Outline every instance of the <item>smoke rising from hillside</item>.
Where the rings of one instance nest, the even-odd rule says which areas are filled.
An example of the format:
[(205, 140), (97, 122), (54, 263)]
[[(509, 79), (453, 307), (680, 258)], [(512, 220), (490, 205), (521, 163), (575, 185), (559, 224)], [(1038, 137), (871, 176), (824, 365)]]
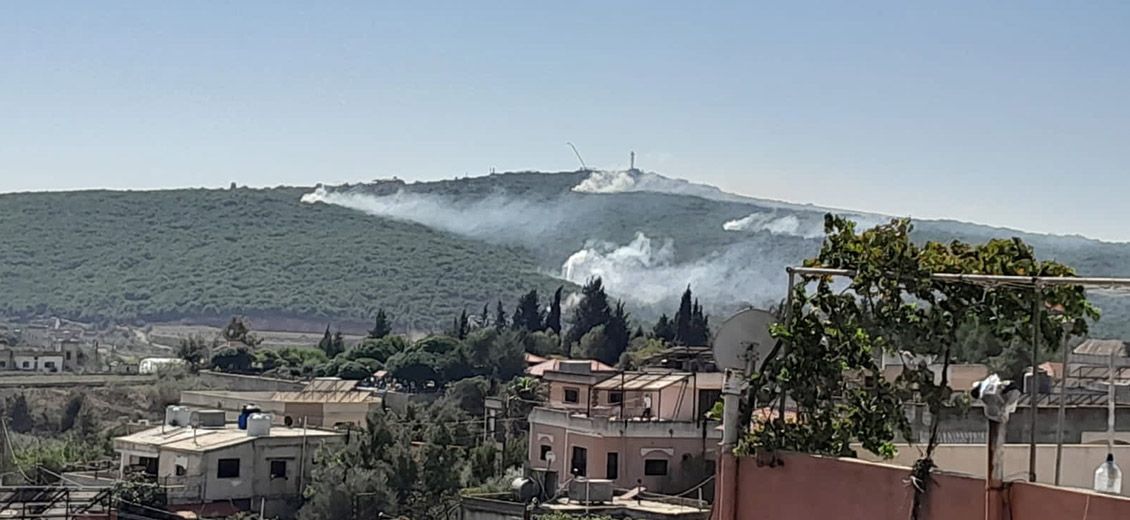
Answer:
[(688, 284), (716, 309), (723, 308), (729, 309), (755, 303), (763, 304), (772, 300), (772, 288), (778, 284), (784, 266), (751, 265), (750, 260), (754, 258), (755, 248), (752, 244), (740, 243), (690, 262), (674, 263), (675, 244), (668, 239), (658, 244), (640, 232), (629, 244), (592, 243), (570, 256), (562, 266), (561, 277), (577, 284), (583, 284), (592, 277), (600, 277), (615, 294), (629, 301), (650, 306), (675, 303)]
[(727, 231), (743, 232), (756, 231), (765, 231), (777, 235), (787, 235), (805, 238), (816, 238), (822, 236), (822, 230), (817, 223), (807, 223), (803, 224), (797, 216), (793, 215), (778, 216), (768, 212), (755, 212), (743, 218), (729, 221), (723, 224), (723, 229)]
[(535, 202), (501, 194), (465, 201), (447, 196), (399, 191), (393, 194), (380, 196), (367, 193), (350, 191), (330, 191), (320, 187), (300, 198), (303, 203), (321, 202), (346, 207), (377, 216), (418, 223), (430, 227), (490, 242), (529, 244), (543, 236), (549, 227), (559, 225), (571, 218), (571, 211), (561, 204)]
[[(639, 232), (631, 242), (621, 244), (592, 240), (566, 258), (557, 274), (560, 278), (581, 285), (594, 276), (600, 276), (612, 295), (642, 306), (674, 305), (687, 285), (691, 285), (711, 312), (723, 312), (743, 304), (763, 304), (774, 299), (783, 281), (783, 263), (765, 262), (764, 244), (755, 238), (729, 245), (693, 260), (681, 262), (676, 260), (676, 245), (671, 239), (654, 239)], [(445, 195), (417, 193), (402, 190), (386, 195), (377, 195), (359, 190), (334, 190), (320, 187), (300, 199), (304, 203), (324, 203), (338, 205), (382, 217), (418, 223), (430, 227), (485, 241), (542, 248), (547, 237), (561, 236), (553, 231), (564, 226), (583, 225), (581, 218), (588, 210), (606, 209), (605, 203), (595, 198), (591, 204), (573, 199), (529, 200), (501, 193), (468, 200)], [(795, 232), (795, 218), (777, 223), (762, 223), (780, 231)]]

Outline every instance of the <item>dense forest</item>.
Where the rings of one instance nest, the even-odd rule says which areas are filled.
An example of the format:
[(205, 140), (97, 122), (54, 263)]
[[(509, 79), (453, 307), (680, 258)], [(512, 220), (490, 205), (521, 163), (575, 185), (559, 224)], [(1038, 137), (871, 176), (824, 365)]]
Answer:
[(148, 192), (114, 192), (100, 191), (0, 195), (0, 313), (17, 316), (58, 315), (89, 321), (169, 320), (191, 318), (220, 322), (235, 314), (270, 317), (343, 320), (366, 324), (378, 308), (386, 308), (399, 320), (394, 325), (401, 330), (435, 329), (466, 306), (499, 299), (511, 300), (532, 286), (551, 293), (561, 282), (539, 273), (536, 265), (518, 249), (467, 240), (411, 223), (367, 217), (361, 213), (329, 205), (305, 205), (298, 202), (304, 189), (177, 190)]

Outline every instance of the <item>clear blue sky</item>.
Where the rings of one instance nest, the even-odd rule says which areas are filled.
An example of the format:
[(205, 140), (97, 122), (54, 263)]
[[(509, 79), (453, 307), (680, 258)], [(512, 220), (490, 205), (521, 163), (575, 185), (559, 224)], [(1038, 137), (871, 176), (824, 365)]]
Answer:
[(578, 166), (564, 142), (575, 142), (591, 167), (626, 167), (628, 150), (638, 151), (642, 168), (707, 183), (750, 195), (923, 217), (947, 217), (1034, 230), (1130, 241), (1130, 4), (1109, 2), (892, 2), (888, 3), (562, 2), (335, 2), (333, 7), (307, 2), (6, 2), (0, 15), (0, 191), (58, 189), (300, 184), (363, 180), (394, 175), (414, 180), (517, 169), (564, 170)]

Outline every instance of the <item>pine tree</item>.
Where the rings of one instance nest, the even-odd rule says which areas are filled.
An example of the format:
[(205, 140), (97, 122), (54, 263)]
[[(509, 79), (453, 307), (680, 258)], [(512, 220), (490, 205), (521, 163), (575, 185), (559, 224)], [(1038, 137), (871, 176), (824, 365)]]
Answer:
[(501, 300), (498, 300), (496, 307), (496, 313), (494, 325), (497, 330), (504, 330), (507, 326), (507, 316)]
[(379, 339), (388, 336), (391, 332), (391, 325), (383, 308), (378, 310), (376, 315), (374, 328), (369, 331), (368, 337), (374, 339)]
[(534, 289), (522, 296), (519, 301), (514, 312), (512, 323), (512, 327), (516, 330), (525, 330), (531, 332), (535, 332), (543, 330), (543, 326), (542, 313), (536, 289)]
[(561, 332), (561, 301), (563, 290), (563, 286), (559, 286), (555, 293), (547, 316), (546, 317), (544, 325), (545, 330), (550, 330), (559, 336)]
[(612, 316), (612, 311), (600, 277), (590, 279), (582, 289), (581, 299), (573, 312), (573, 317), (566, 344), (571, 345), (576, 343), (594, 327), (608, 323)]
[(668, 342), (673, 342), (675, 338), (675, 330), (674, 323), (666, 314), (662, 314), (652, 329), (652, 335), (656, 338)]
[(478, 328), (485, 328), (489, 326), (489, 305), (484, 303), (480, 318), (479, 316)]

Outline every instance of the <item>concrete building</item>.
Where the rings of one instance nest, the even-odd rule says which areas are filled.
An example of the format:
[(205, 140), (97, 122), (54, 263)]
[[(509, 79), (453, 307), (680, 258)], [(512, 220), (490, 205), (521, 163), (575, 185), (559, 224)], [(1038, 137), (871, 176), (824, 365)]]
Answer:
[(530, 426), (528, 467), (548, 491), (576, 476), (610, 480), (618, 488), (643, 487), (652, 492), (670, 494), (683, 492), (701, 483), (713, 473), (720, 433), (716, 422), (705, 419), (704, 415), (719, 397), (722, 383), (721, 373), (651, 372), (589, 373), (547, 372), (543, 378), (549, 387), (548, 405), (533, 410), (528, 419)]
[(245, 404), (255, 404), (264, 412), (272, 414), (275, 424), (285, 424), (288, 418), (293, 425), (324, 426), (350, 425), (363, 426), (369, 413), (382, 405), (381, 394), (374, 391), (357, 388), (357, 381), (330, 379), (316, 379), (298, 391), (219, 391), (215, 390), (185, 391), (181, 393), (181, 404), (225, 410), (230, 418), (237, 417)]
[[(252, 416), (246, 430), (225, 422), (221, 411), (200, 411), (190, 418), (185, 417), (186, 409), (170, 411), (163, 425), (114, 439), (114, 449), (120, 456), (121, 476), (130, 471), (139, 471), (154, 478), (166, 491), (168, 504), (173, 507), (189, 505), (203, 508), (216, 503), (234, 504), (240, 510), (258, 510), (262, 507), (269, 516), (291, 517), (301, 502), (301, 494), (308, 479), (314, 455), (324, 445), (343, 442), (344, 433), (310, 428), (291, 428), (271, 426), (269, 417)], [(196, 428), (183, 424), (200, 424)]]
[(65, 357), (63, 353), (31, 347), (12, 347), (2, 346), (0, 350), (0, 370), (51, 373), (57, 373), (63, 371), (64, 367)]

